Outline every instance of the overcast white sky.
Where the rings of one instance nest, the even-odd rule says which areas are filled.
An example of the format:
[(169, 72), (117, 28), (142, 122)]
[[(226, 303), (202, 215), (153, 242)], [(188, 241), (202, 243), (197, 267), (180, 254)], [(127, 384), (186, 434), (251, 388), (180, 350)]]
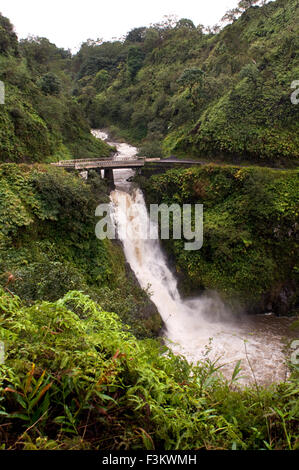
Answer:
[(213, 25), (218, 22), (227, 10), (237, 5), (238, 0), (132, 0), (35, 0), (0, 0), (0, 12), (11, 20), (19, 37), (24, 38), (30, 35), (46, 37), (60, 47), (69, 48), (75, 51), (83, 41), (89, 38), (95, 39), (100, 38), (107, 40), (123, 36), (134, 27), (144, 26), (161, 21), (164, 15), (172, 14), (182, 18), (190, 18), (196, 26), (200, 23), (206, 25)]

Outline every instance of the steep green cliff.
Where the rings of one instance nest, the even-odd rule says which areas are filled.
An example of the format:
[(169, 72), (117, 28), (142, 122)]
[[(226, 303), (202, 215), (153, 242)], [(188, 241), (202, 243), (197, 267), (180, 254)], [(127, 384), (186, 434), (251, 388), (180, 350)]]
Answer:
[(279, 314), (288, 314), (299, 305), (298, 277), (299, 273), (298, 259), (299, 195), (298, 190), (299, 176), (297, 170), (276, 170), (254, 167), (219, 166), (213, 164), (184, 170), (171, 170), (162, 175), (155, 175), (150, 178), (139, 177), (141, 185), (145, 191), (149, 203), (186, 204), (203, 204), (204, 216), (202, 249), (195, 251), (185, 251), (184, 246), (185, 240), (175, 240), (163, 241), (168, 252), (174, 260), (178, 273), (182, 273), (184, 278), (183, 286), (186, 292), (198, 292), (202, 289), (210, 289), (218, 291), (227, 300), (253, 312), (273, 311)]

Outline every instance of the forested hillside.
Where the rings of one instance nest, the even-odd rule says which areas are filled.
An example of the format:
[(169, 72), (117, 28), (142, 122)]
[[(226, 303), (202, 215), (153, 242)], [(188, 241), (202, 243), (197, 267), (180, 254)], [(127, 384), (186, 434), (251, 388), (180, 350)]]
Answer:
[(72, 95), (72, 81), (70, 72), (72, 57), (69, 51), (58, 48), (45, 38), (30, 38), (19, 42), (11, 24), (8, 19), (0, 15), (0, 77), (5, 87), (5, 104), (0, 106), (0, 161), (11, 162), (30, 162), (53, 161), (58, 159), (109, 156), (111, 149), (104, 143), (94, 138), (90, 133), (89, 125), (80, 106)]
[[(242, 330), (234, 330), (234, 313), (260, 313), (294, 316), (298, 314), (298, 155), (299, 106), (291, 102), (292, 82), (299, 80), (298, 41), (298, 0), (240, 0), (238, 7), (225, 14), (226, 27), (206, 28), (187, 19), (166, 18), (162, 23), (134, 29), (117, 41), (86, 40), (76, 54), (55, 46), (45, 37), (30, 37), (19, 41), (9, 20), (0, 14), (0, 81), (5, 85), (5, 103), (0, 105), (0, 450), (145, 450), (299, 450), (298, 352), (292, 349), (291, 342), (299, 328), (297, 319), (264, 315), (267, 332), (248, 356), (244, 337), (245, 356), (250, 369), (248, 386), (241, 383), (243, 363), (239, 356), (231, 356), (229, 375), (219, 360)], [(148, 203), (204, 204), (204, 245), (197, 252), (184, 250), (184, 240), (163, 240), (164, 254), (158, 240), (149, 245), (150, 259), (134, 238), (132, 251), (149, 282), (142, 283), (121, 240), (96, 239), (97, 205), (108, 202), (111, 189), (96, 171), (89, 170), (87, 179), (49, 164), (61, 159), (108, 157), (117, 149), (92, 136), (90, 128), (100, 128), (139, 147), (139, 154), (151, 157), (173, 155), (203, 160), (206, 164), (159, 173), (164, 162), (146, 163), (135, 179), (121, 176), (111, 199), (113, 208), (117, 208), (117, 195), (131, 182), (125, 198), (131, 209), (125, 215), (137, 233), (139, 216), (146, 215), (146, 206), (137, 204), (131, 193), (138, 183)], [(209, 343), (190, 345), (198, 355), (192, 364), (187, 350), (181, 349), (188, 359), (174, 352), (168, 326), (169, 319), (178, 320), (173, 329), (182, 333), (191, 328), (198, 340), (204, 329), (192, 320), (210, 320)], [(213, 325), (217, 306), (190, 309), (194, 297), (213, 290), (230, 313), (218, 323), (232, 329), (229, 338), (222, 330), (218, 337), (220, 356), (212, 355)], [(115, 142), (122, 158), (136, 158), (135, 148)], [(167, 314), (163, 316), (155, 297), (154, 276)], [(271, 327), (272, 320), (288, 320), (281, 334)], [(284, 376), (279, 384), (270, 372), (282, 365)], [(260, 367), (265, 377), (258, 382), (253, 367)], [(264, 341), (270, 349), (270, 362), (264, 361)], [(254, 321), (246, 337), (255, 340)], [(153, 268), (150, 278), (144, 266)], [(276, 357), (276, 345), (283, 348)]]
[(80, 51), (74, 56), (69, 51), (58, 48), (45, 38), (33, 37), (18, 42), (10, 21), (1, 15), (0, 79), (6, 86), (6, 106), (0, 108), (0, 160), (5, 161), (41, 161), (73, 157), (78, 158), (109, 155), (109, 148), (89, 135), (89, 127), (108, 127), (141, 146), (141, 153), (150, 156), (187, 155), (214, 160), (247, 161), (281, 166), (294, 165), (298, 160), (298, 106), (291, 103), (291, 84), (299, 77), (298, 46), (298, 0), (278, 0), (274, 2), (247, 1), (239, 2), (239, 8), (227, 13), (225, 19), (229, 24), (220, 30), (216, 27), (207, 29), (187, 19), (175, 20), (171, 18), (150, 27), (138, 27), (129, 32), (123, 40), (107, 42), (89, 40), (82, 44)]
[(299, 20), (297, 0), (278, 0), (274, 2), (240, 1), (238, 9), (228, 12), (225, 18), (230, 23), (222, 29), (205, 30), (202, 25), (196, 26), (189, 20), (183, 18), (177, 22), (170, 19), (148, 28), (142, 27), (132, 30), (123, 41), (101, 43), (85, 42), (74, 59), (74, 70), (77, 80), (76, 96), (83, 105), (94, 127), (117, 126), (127, 138), (136, 143), (142, 144), (141, 153), (151, 156), (156, 156), (173, 154), (211, 159), (241, 160), (274, 165), (287, 165), (298, 160), (298, 126), (299, 108), (291, 103), (291, 83), (299, 77), (298, 40), (298, 28)]

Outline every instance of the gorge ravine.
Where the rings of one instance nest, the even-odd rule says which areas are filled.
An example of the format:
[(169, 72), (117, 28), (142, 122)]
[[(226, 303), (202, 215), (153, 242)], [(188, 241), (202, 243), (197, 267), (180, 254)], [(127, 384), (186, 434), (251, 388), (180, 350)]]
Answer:
[[(285, 380), (288, 374), (286, 363), (287, 357), (284, 351), (286, 339), (289, 334), (288, 327), (290, 319), (266, 315), (242, 316), (236, 319), (214, 292), (193, 299), (182, 299), (177, 288), (177, 280), (167, 265), (167, 261), (158, 240), (142, 239), (140, 235), (143, 226), (150, 221), (142, 192), (126, 180), (135, 174), (132, 170), (114, 170), (115, 189), (111, 192), (110, 197), (113, 208), (113, 216), (119, 237), (122, 242), (125, 256), (141, 287), (149, 290), (153, 302), (156, 306), (166, 327), (164, 333), (165, 341), (175, 353), (184, 355), (188, 361), (195, 363), (203, 359), (209, 358), (229, 380), (239, 360), (242, 368), (238, 383), (243, 384), (251, 383), (264, 384)], [(117, 148), (115, 159), (134, 159), (138, 149), (126, 143), (110, 142), (107, 133), (101, 130), (93, 130), (92, 134)]]

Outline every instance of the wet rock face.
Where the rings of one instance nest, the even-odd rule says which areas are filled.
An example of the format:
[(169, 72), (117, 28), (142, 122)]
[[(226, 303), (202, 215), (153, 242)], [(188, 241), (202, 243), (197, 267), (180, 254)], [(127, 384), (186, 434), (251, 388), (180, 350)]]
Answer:
[(293, 280), (277, 286), (269, 293), (266, 293), (262, 298), (261, 302), (249, 308), (250, 313), (260, 313), (261, 311), (268, 312), (272, 312), (278, 316), (284, 316), (292, 314), (295, 310), (299, 308), (298, 296), (299, 294), (299, 288), (295, 281)]
[(298, 290), (299, 290), (294, 281), (293, 281), (288, 284), (284, 285), (281, 289), (276, 301), (274, 301), (274, 305), (273, 310), (279, 315), (285, 315), (291, 312), (296, 306), (296, 299), (298, 308)]

